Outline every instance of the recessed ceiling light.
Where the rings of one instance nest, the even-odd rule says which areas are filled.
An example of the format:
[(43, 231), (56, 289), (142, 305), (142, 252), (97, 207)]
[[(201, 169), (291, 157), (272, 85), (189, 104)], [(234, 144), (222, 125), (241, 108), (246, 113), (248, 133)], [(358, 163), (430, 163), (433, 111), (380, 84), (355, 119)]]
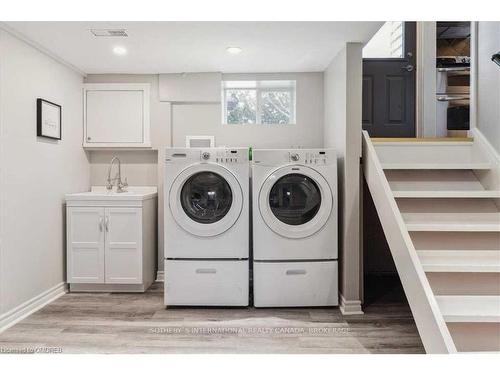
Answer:
[(113, 49), (114, 54), (119, 55), (126, 55), (127, 53), (127, 49), (125, 47), (121, 46), (115, 46)]
[(242, 49), (239, 47), (229, 47), (225, 50), (230, 54), (231, 54), (235, 55), (238, 54), (242, 52)]

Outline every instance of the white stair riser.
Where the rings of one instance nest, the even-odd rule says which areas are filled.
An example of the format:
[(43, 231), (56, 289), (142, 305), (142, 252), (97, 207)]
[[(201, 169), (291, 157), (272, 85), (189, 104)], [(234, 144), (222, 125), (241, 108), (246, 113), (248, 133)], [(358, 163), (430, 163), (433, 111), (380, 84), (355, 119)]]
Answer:
[(419, 250), (417, 253), (425, 272), (500, 272), (500, 250), (487, 251), (483, 250)]
[(435, 295), (500, 295), (500, 273), (450, 273), (444, 272), (442, 273), (427, 273), (428, 280)]
[(448, 323), (447, 325), (457, 348), (461, 352), (490, 351), (500, 351), (500, 323)]
[(429, 249), (442, 250), (496, 250), (500, 251), (500, 232), (412, 232), (410, 234), (413, 244), (417, 250), (425, 250)]

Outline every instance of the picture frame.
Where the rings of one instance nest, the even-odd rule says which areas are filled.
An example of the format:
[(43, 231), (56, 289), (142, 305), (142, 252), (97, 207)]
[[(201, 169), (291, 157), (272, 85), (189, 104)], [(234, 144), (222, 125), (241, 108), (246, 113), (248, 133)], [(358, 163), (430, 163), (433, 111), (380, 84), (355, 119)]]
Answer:
[(62, 107), (55, 103), (37, 97), (37, 136), (51, 139), (60, 140), (62, 139)]

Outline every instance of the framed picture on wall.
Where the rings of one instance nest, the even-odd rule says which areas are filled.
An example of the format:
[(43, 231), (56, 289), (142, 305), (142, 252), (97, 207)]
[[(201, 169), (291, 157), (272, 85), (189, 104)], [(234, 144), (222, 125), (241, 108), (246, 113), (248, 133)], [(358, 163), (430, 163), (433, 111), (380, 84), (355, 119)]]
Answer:
[(60, 105), (51, 102), (40, 98), (37, 98), (37, 136), (53, 139), (61, 140), (62, 132), (62, 109)]

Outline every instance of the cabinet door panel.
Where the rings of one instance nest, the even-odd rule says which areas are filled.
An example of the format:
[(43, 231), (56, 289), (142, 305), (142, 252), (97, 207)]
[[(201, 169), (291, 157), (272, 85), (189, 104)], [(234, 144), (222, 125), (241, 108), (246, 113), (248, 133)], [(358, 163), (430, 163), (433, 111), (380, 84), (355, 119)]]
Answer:
[(68, 207), (67, 212), (67, 277), (69, 283), (104, 283), (104, 229), (103, 225), (104, 217), (104, 208), (96, 207)]
[(142, 284), (142, 208), (135, 208), (111, 207), (106, 209), (106, 236), (105, 267), (105, 277), (106, 283), (121, 284)]
[(90, 90), (86, 92), (86, 111), (87, 143), (140, 143), (144, 142), (144, 136), (143, 132), (144, 128), (144, 92), (140, 90), (111, 90), (107, 91), (101, 90), (92, 91)]

